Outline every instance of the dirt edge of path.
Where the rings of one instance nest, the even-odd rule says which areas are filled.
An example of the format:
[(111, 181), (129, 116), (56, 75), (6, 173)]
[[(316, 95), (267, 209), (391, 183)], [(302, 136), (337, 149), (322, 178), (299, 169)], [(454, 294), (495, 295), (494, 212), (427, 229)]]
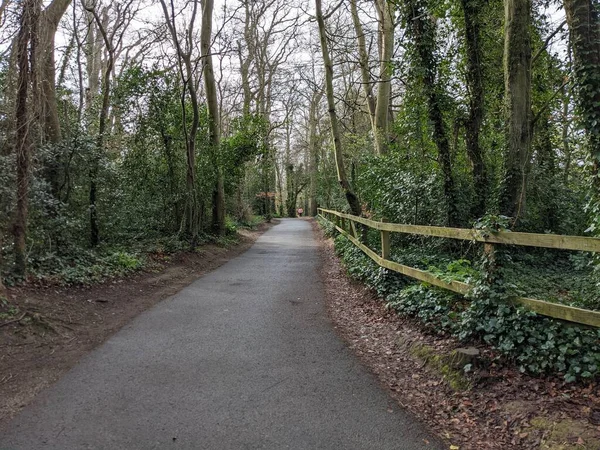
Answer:
[[(410, 411), (453, 449), (551, 449), (558, 450), (581, 449), (600, 449), (600, 389), (597, 383), (586, 385), (569, 385), (556, 378), (536, 378), (525, 375), (509, 367), (498, 366), (492, 362), (468, 376), (449, 370), (440, 358), (462, 345), (454, 339), (434, 334), (420, 326), (416, 321), (404, 318), (386, 308), (380, 299), (364, 285), (349, 278), (340, 260), (335, 253), (332, 240), (326, 237), (317, 222), (313, 220), (313, 227), (320, 245), (322, 260), (322, 275), (325, 288), (328, 313), (339, 335), (401, 407)], [(488, 350), (482, 348), (483, 360)]]
[(141, 313), (161, 301), (173, 295), (203, 275), (215, 269), (249, 249), (262, 234), (278, 222), (262, 224), (255, 230), (239, 230), (239, 241), (232, 246), (204, 245), (195, 252), (177, 253), (152, 271), (141, 272), (129, 277), (114, 279), (89, 287), (38, 287), (28, 286), (9, 289), (7, 293), (11, 305), (19, 309), (18, 319), (0, 326), (0, 425), (4, 424), (34, 399), (37, 394), (55, 382), (86, 354), (98, 346)]

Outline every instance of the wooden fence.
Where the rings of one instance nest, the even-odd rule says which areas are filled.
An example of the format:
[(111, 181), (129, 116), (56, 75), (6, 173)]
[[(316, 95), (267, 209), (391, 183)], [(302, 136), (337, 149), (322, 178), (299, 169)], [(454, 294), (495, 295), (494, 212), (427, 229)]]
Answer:
[[(492, 251), (495, 244), (513, 245), (583, 251), (600, 252), (600, 239), (587, 237), (529, 233), (513, 232), (501, 232), (485, 233), (481, 230), (399, 224), (376, 221), (331, 210), (318, 208), (319, 215), (324, 219), (334, 224), (334, 227), (380, 266), (438, 287), (464, 295), (468, 293), (472, 286), (462, 282), (443, 280), (429, 272), (404, 265), (390, 260), (390, 232), (482, 242), (486, 247), (486, 251)], [(525, 306), (539, 314), (567, 321), (600, 328), (600, 312), (583, 309), (545, 301), (515, 296), (512, 301)], [(381, 235), (381, 256), (358, 240), (356, 222), (379, 231)]]

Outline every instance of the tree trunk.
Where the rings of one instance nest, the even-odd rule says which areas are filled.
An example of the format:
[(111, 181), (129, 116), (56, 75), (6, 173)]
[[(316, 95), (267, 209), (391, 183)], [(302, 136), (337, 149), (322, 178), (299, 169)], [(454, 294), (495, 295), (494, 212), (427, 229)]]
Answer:
[(573, 50), (575, 74), (578, 102), (588, 139), (589, 152), (592, 164), (594, 193), (596, 201), (600, 201), (600, 178), (599, 174), (600, 158), (600, 121), (598, 117), (598, 106), (600, 102), (600, 9), (596, 1), (592, 0), (564, 0), (564, 6), (570, 33), (571, 45)]
[(561, 133), (565, 163), (564, 165), (563, 182), (567, 187), (570, 179), (570, 170), (572, 158), (572, 152), (569, 140), (569, 127), (570, 123), (569, 114), (569, 106), (571, 102), (571, 95), (564, 85), (562, 88), (562, 100)]
[[(179, 202), (175, 200), (177, 196), (176, 183), (176, 174), (174, 154), (172, 146), (172, 137), (168, 135), (161, 117), (161, 111), (151, 98), (150, 102), (154, 107), (159, 123), (159, 129), (163, 143), (163, 148), (168, 171), (169, 187), (169, 192), (171, 200), (172, 214), (171, 223), (176, 225), (180, 224), (181, 218), (180, 213)], [(174, 231), (173, 229), (169, 229), (169, 231)]]
[(86, 111), (90, 112), (94, 100), (99, 93), (100, 88), (101, 57), (103, 44), (100, 32), (98, 30), (92, 13), (87, 10), (86, 17), (88, 24), (85, 46), (86, 68), (88, 80), (88, 84), (85, 101)]
[(500, 213), (513, 218), (514, 225), (524, 213), (526, 187), (527, 165), (529, 164), (531, 139), (531, 48), (530, 25), (531, 7), (530, 0), (505, 0), (505, 38), (504, 59), (505, 101), (507, 132), (507, 141), (505, 155), (505, 171), (500, 194)]
[[(39, 89), (41, 98), (38, 103), (39, 113), (44, 140), (54, 145), (58, 144), (62, 139), (55, 80), (55, 37), (58, 26), (72, 0), (54, 0), (42, 13), (40, 19), (40, 38), (36, 58), (37, 66), (35, 70), (37, 71), (40, 85)], [(60, 158), (56, 157), (48, 159), (44, 172), (44, 176), (49, 184), (52, 195), (56, 198), (60, 198), (61, 178)]]
[(559, 194), (557, 187), (559, 182), (557, 174), (556, 156), (552, 141), (553, 128), (551, 122), (552, 118), (549, 110), (537, 123), (535, 133), (534, 147), (537, 155), (536, 159), (538, 167), (539, 179), (535, 183), (535, 187), (543, 191), (538, 195), (542, 200), (540, 207), (540, 220), (543, 230), (549, 230), (552, 232), (558, 232), (558, 224), (559, 210), (557, 202)]
[(285, 166), (286, 180), (286, 212), (287, 216), (291, 218), (296, 217), (296, 205), (294, 171), (294, 167), (290, 162), (286, 162)]
[(28, 101), (30, 85), (35, 82), (31, 77), (35, 67), (36, 43), (37, 45), (40, 4), (39, 0), (24, 0), (16, 44), (18, 71), (16, 106), (16, 144), (17, 198), (16, 213), (13, 225), (15, 261), (15, 272), (17, 276), (24, 277), (27, 269), (26, 252), (26, 244), (29, 200), (30, 165), (32, 145), (32, 140), (30, 134), (30, 122), (31, 116)]
[(484, 102), (482, 57), (480, 23), (483, 4), (480, 0), (461, 0), (465, 23), (465, 35), (467, 59), (467, 66), (466, 81), (469, 94), (469, 114), (466, 124), (466, 146), (467, 154), (472, 164), (473, 180), (475, 191), (475, 200), (471, 210), (473, 218), (479, 218), (485, 214), (488, 191), (487, 172), (480, 144), (479, 137), (484, 114)]
[(250, 5), (250, 0), (244, 0), (244, 8), (245, 12), (244, 25), (244, 39), (248, 50), (248, 54), (245, 58), (242, 53), (242, 47), (240, 41), (237, 42), (238, 48), (238, 54), (240, 65), (240, 69), (243, 92), (243, 113), (245, 116), (249, 115), (251, 111), (252, 93), (250, 83), (250, 68), (254, 59), (254, 45), (252, 35), (254, 31), (254, 23), (252, 19)]
[(43, 130), (46, 140), (54, 144), (60, 142), (62, 136), (59, 119), (55, 80), (55, 62), (54, 51), (55, 35), (60, 21), (72, 0), (54, 0), (46, 7), (41, 16), (40, 25), (40, 44), (38, 48), (37, 63), (40, 76), (42, 102), (41, 100)]
[(214, 157), (213, 162), (215, 166), (216, 176), (216, 180), (213, 197), (213, 228), (216, 233), (220, 235), (225, 234), (225, 209), (224, 184), (222, 168), (219, 160), (220, 144), (220, 118), (217, 94), (217, 90), (211, 54), (212, 19), (214, 0), (204, 0), (202, 18), (202, 25), (200, 41), (200, 45), (207, 101), (209, 120), (209, 128), (210, 140)]
[(381, 41), (381, 47), (379, 79), (374, 122), (375, 147), (378, 154), (383, 155), (388, 152), (389, 140), (388, 130), (389, 118), (389, 111), (391, 87), (391, 77), (393, 73), (392, 61), (394, 46), (395, 16), (395, 7), (393, 1), (385, 0), (378, 0), (380, 19)]
[(187, 192), (186, 213), (186, 231), (190, 238), (190, 243), (193, 248), (196, 245), (199, 237), (200, 213), (200, 209), (196, 181), (196, 138), (199, 126), (199, 108), (197, 94), (193, 77), (192, 67), (190, 54), (182, 55), (186, 72), (184, 89), (181, 96), (183, 126), (186, 127), (186, 114), (185, 93), (186, 85), (190, 97), (190, 101), (192, 108), (192, 121), (186, 141), (186, 188)]
[(96, 147), (91, 159), (89, 173), (90, 182), (89, 195), (90, 227), (90, 243), (92, 247), (96, 247), (100, 241), (100, 236), (97, 207), (98, 179), (99, 174), (100, 160), (104, 152), (105, 135), (107, 131), (108, 116), (110, 104), (111, 76), (114, 64), (114, 50), (100, 17), (95, 11), (90, 10), (92, 13), (98, 29), (103, 38), (107, 53), (107, 62), (102, 81), (102, 101), (99, 118), (98, 132), (96, 140)]
[(438, 161), (442, 170), (444, 195), (446, 200), (447, 222), (450, 227), (459, 226), (460, 220), (457, 205), (457, 199), (451, 161), (450, 144), (448, 137), (441, 106), (442, 99), (441, 94), (442, 87), (437, 84), (437, 62), (435, 58), (436, 27), (435, 22), (426, 9), (422, 7), (419, 0), (415, 0), (409, 5), (410, 13), (408, 18), (411, 24), (410, 32), (417, 50), (419, 66), (418, 70), (421, 74), (423, 86), (427, 100), (429, 119), (433, 126), (433, 139), (438, 151)]
[(318, 90), (313, 93), (311, 100), (309, 112), (309, 167), (310, 192), (309, 195), (309, 214), (314, 217), (317, 215), (317, 186), (318, 182), (317, 178), (318, 172), (318, 139), (317, 135), (318, 115), (319, 106), (322, 96), (322, 91)]
[[(172, 15), (170, 15), (165, 0), (160, 1), (162, 7), (167, 27), (177, 51), (178, 65), (181, 80), (183, 85), (180, 99), (182, 116), (182, 125), (185, 137), (186, 153), (186, 198), (184, 215), (185, 221), (181, 228), (189, 236), (191, 247), (196, 246), (198, 239), (201, 214), (196, 183), (196, 138), (199, 126), (199, 106), (190, 53), (193, 43), (194, 24), (197, 12), (198, 2), (194, 1), (192, 14), (190, 20), (190, 25), (186, 32), (186, 44), (187, 50), (183, 49), (176, 29), (173, 5), (171, 0)], [(188, 131), (187, 121), (186, 90), (189, 94), (192, 108), (192, 122)]]
[(374, 127), (375, 119), (376, 101), (373, 92), (373, 80), (371, 80), (368, 56), (365, 37), (362, 25), (360, 19), (357, 7), (357, 0), (351, 0), (351, 10), (353, 22), (357, 39), (357, 43), (359, 55), (359, 64), (361, 71), (361, 75), (363, 87), (366, 96), (367, 104), (372, 126)]
[(316, 16), (319, 28), (320, 39), (321, 47), (325, 69), (325, 77), (326, 91), (334, 148), (338, 182), (343, 190), (351, 211), (354, 215), (359, 216), (362, 214), (360, 203), (351, 186), (348, 180), (345, 169), (341, 137), (336, 110), (333, 83), (333, 65), (329, 53), (325, 24), (322, 12), (322, 4), (321, 0), (315, 0), (316, 8)]

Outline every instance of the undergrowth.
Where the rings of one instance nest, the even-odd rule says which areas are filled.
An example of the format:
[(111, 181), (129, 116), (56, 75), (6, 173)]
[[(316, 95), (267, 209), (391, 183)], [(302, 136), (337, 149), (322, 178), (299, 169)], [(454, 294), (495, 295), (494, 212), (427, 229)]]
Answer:
[[(402, 252), (396, 252), (392, 258), (402, 263), (430, 270), (441, 278), (456, 279), (471, 283), (474, 287), (467, 298), (414, 280), (380, 267), (341, 234), (335, 237), (335, 248), (350, 276), (363, 282), (375, 290), (388, 306), (402, 315), (417, 318), (433, 332), (448, 334), (466, 342), (483, 342), (517, 365), (520, 371), (535, 375), (548, 374), (561, 374), (567, 382), (597, 378), (600, 374), (600, 330), (577, 326), (550, 319), (510, 303), (508, 299), (519, 288), (507, 280), (516, 274), (527, 279), (527, 263), (516, 267), (509, 253), (497, 251), (493, 263), (493, 272), (489, 270), (491, 262), (484, 258), (475, 265), (466, 259), (454, 261), (438, 257), (434, 265), (428, 257), (418, 258), (414, 249), (409, 252), (403, 251), (409, 256), (404, 260)], [(336, 236), (335, 230), (328, 222), (320, 221), (328, 235)], [(370, 242), (372, 247), (376, 247), (376, 242)]]
[[(170, 259), (171, 255), (182, 252), (194, 251), (206, 244), (212, 244), (224, 247), (234, 245), (239, 241), (238, 230), (242, 228), (254, 229), (264, 221), (260, 216), (252, 216), (246, 221), (240, 222), (227, 218), (225, 235), (219, 236), (208, 234), (201, 235), (196, 248), (190, 248), (189, 241), (177, 235), (166, 237), (131, 240), (127, 245), (113, 246), (109, 247), (101, 246), (95, 249), (71, 247), (62, 253), (56, 251), (29, 255), (28, 262), (29, 271), (28, 281), (44, 284), (61, 285), (88, 285), (98, 283), (111, 278), (123, 277), (142, 270), (151, 268)], [(16, 279), (8, 275), (5, 279), (6, 284), (10, 286), (18, 283), (23, 280)]]

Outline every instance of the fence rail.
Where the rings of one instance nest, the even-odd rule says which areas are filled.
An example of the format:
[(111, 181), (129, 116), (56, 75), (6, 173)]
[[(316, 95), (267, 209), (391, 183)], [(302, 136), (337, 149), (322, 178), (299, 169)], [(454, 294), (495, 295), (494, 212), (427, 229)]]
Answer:
[[(489, 247), (494, 244), (513, 245), (583, 251), (600, 252), (600, 239), (587, 237), (511, 232), (499, 232), (484, 234), (478, 230), (442, 227), (410, 225), (381, 222), (335, 211), (319, 208), (318, 211), (320, 216), (331, 223), (356, 246), (380, 266), (438, 287), (464, 295), (470, 291), (471, 285), (462, 282), (442, 280), (432, 273), (401, 264), (390, 260), (390, 232), (483, 242)], [(513, 297), (511, 301), (525, 306), (539, 314), (558, 319), (600, 328), (600, 312), (524, 297)], [(380, 231), (382, 252), (381, 256), (358, 240), (355, 222)], [(350, 222), (350, 231), (345, 229), (345, 220)]]

